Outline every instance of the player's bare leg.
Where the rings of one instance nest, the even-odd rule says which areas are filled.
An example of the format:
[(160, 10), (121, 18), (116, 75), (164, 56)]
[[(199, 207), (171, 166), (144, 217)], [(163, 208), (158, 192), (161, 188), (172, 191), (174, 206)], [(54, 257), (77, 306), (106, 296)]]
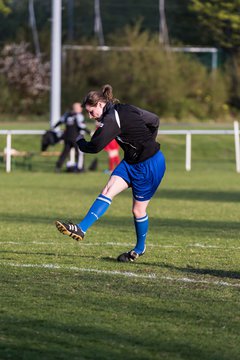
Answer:
[(66, 222), (58, 221), (55, 222), (57, 228), (62, 234), (67, 235), (73, 238), (78, 241), (79, 240), (83, 240), (85, 234), (89, 227), (105, 213), (111, 204), (113, 198), (119, 193), (128, 188), (128, 184), (119, 176), (111, 176), (108, 182), (101, 193), (95, 201), (91, 207), (87, 214), (82, 221), (78, 224), (74, 224), (70, 222)]
[(112, 199), (117, 195), (128, 188), (129, 186), (121, 177), (114, 175), (112, 176), (111, 176), (108, 182), (104, 188), (103, 187), (102, 194), (104, 195), (111, 199)]

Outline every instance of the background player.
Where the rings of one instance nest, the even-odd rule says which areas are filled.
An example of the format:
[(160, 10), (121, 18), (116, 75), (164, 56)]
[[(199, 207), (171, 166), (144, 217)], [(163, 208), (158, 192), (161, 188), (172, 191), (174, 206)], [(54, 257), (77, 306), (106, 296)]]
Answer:
[(80, 172), (84, 170), (84, 154), (78, 147), (76, 143), (76, 139), (79, 134), (83, 135), (86, 133), (90, 134), (90, 131), (88, 130), (84, 121), (84, 117), (82, 113), (82, 107), (80, 103), (77, 102), (72, 105), (72, 110), (63, 114), (59, 121), (55, 124), (54, 129), (63, 123), (65, 126), (65, 130), (62, 137), (64, 141), (64, 147), (62, 151), (56, 164), (56, 172), (59, 172), (64, 162), (69, 154), (71, 149), (74, 148), (76, 153), (77, 160), (76, 165), (76, 171)]

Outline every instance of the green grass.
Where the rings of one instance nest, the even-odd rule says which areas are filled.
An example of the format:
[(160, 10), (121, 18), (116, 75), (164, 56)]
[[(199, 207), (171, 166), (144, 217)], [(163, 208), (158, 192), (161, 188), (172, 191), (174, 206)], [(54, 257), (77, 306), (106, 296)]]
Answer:
[[(107, 179), (102, 173), (80, 175), (31, 173), (2, 174), (0, 179), (1, 189), (1, 227), (2, 231), (1, 300), (1, 359), (123, 359), (239, 359), (239, 286), (239, 249), (239, 177), (234, 173), (224, 173), (215, 170), (206, 175), (195, 172), (189, 174), (179, 171), (169, 170), (162, 186), (149, 207), (150, 227), (147, 254), (135, 264), (119, 264), (114, 260), (120, 252), (130, 249), (134, 242), (134, 233), (131, 217), (131, 197), (128, 191), (116, 198), (105, 217), (90, 229), (83, 243), (78, 244), (57, 232), (53, 224), (55, 219), (71, 217), (75, 221), (79, 221)], [(129, 272), (140, 277), (126, 276)], [(54, 265), (60, 268), (41, 267)], [(187, 283), (186, 278), (195, 281)]]
[[(148, 211), (150, 222), (146, 254), (133, 264), (119, 264), (115, 260), (118, 255), (134, 245), (135, 237), (131, 211), (131, 191), (127, 190), (116, 198), (106, 214), (88, 232), (84, 241), (79, 244), (57, 232), (53, 221), (57, 219), (71, 219), (75, 222), (80, 221), (104, 185), (108, 178), (102, 171), (106, 164), (106, 154), (100, 154), (100, 168), (98, 172), (79, 174), (54, 174), (51, 167), (44, 168), (44, 164), (34, 163), (32, 171), (27, 171), (17, 165), (9, 175), (0, 166), (1, 264), (1, 314), (0, 359), (77, 359), (105, 359), (232, 360), (240, 359), (239, 331), (240, 309), (239, 303), (240, 277), (239, 259), (240, 251), (239, 239), (240, 227), (240, 188), (239, 175), (235, 171), (233, 145), (229, 137), (215, 138), (217, 149), (205, 138), (197, 137), (193, 149), (193, 170), (188, 173), (184, 171), (184, 138), (168, 136), (161, 139), (168, 166), (163, 182), (149, 206)], [(31, 141), (21, 145), (31, 147)]]

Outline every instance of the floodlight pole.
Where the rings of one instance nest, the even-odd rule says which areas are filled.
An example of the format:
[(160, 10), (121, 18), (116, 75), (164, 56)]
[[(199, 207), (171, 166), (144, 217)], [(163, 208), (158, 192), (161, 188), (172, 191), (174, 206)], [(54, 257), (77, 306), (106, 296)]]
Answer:
[(94, 26), (94, 31), (97, 36), (98, 37), (100, 46), (103, 46), (104, 44), (104, 39), (102, 23), (101, 17), (100, 6), (100, 0), (94, 0), (94, 11), (95, 15)]
[(73, 41), (74, 37), (74, 0), (68, 0), (68, 32), (68, 39), (70, 42)]
[(29, 11), (29, 22), (32, 30), (33, 36), (33, 40), (35, 48), (36, 56), (39, 58), (41, 58), (41, 54), (39, 41), (37, 28), (36, 23), (35, 13), (34, 8), (34, 0), (29, 0), (29, 5), (28, 3)]
[(53, 127), (55, 123), (59, 120), (60, 116), (61, 106), (61, 32), (62, 34), (61, 27), (61, 18), (62, 4), (62, 0), (52, 0), (52, 15), (51, 38), (51, 87), (50, 120), (50, 126)]
[(167, 24), (165, 12), (165, 0), (159, 0), (159, 43), (164, 45), (168, 47), (169, 43), (168, 32)]

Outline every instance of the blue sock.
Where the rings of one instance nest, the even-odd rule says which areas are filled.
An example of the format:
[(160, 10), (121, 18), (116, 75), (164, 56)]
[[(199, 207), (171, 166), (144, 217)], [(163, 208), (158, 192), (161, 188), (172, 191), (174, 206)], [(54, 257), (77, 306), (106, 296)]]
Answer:
[(111, 199), (101, 194), (100, 194), (93, 204), (92, 205), (84, 219), (78, 224), (77, 224), (81, 229), (84, 233), (88, 230), (88, 228), (106, 212), (112, 201)]
[(148, 223), (149, 225), (148, 219), (148, 215), (143, 216), (145, 217), (138, 218), (134, 218), (135, 227), (137, 239), (137, 243), (134, 249), (134, 250), (136, 253), (140, 254), (145, 251), (145, 242), (148, 230)]

